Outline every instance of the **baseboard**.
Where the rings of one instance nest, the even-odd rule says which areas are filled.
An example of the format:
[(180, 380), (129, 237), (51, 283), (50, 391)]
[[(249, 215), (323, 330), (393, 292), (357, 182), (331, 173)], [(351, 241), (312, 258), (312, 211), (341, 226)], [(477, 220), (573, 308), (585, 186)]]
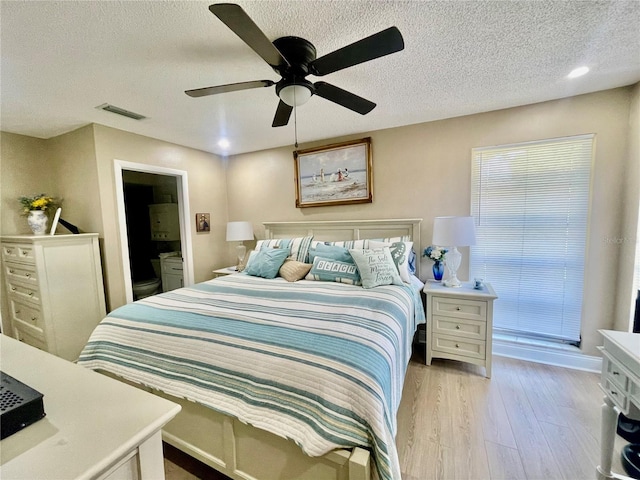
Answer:
[(582, 353), (575, 347), (571, 348), (529, 344), (507, 339), (493, 337), (493, 355), (513, 358), (557, 366), (598, 373), (601, 373), (602, 361), (601, 357), (590, 356)]

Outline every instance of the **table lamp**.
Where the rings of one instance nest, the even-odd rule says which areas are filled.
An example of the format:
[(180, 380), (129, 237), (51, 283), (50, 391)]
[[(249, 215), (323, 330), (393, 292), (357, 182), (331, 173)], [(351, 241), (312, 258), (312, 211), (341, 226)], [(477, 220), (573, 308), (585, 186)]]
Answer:
[(239, 241), (240, 243), (236, 248), (236, 252), (238, 259), (238, 270), (242, 265), (246, 253), (246, 248), (243, 243), (244, 240), (253, 240), (254, 236), (251, 222), (241, 221), (234, 222), (228, 222), (227, 225), (226, 241)]
[(460, 287), (461, 283), (457, 277), (457, 271), (460, 265), (462, 257), (461, 253), (457, 250), (457, 246), (474, 246), (476, 242), (474, 217), (443, 216), (434, 218), (433, 237), (432, 241), (434, 245), (450, 248), (446, 254), (445, 263), (449, 272), (449, 278), (442, 283), (449, 287)]

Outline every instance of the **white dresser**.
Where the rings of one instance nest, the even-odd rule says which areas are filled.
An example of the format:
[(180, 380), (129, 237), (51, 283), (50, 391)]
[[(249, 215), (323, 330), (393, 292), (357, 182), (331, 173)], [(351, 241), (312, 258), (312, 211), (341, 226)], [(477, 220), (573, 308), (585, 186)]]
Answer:
[(471, 363), (485, 367), (487, 379), (491, 376), (492, 346), (493, 302), (497, 297), (490, 284), (485, 283), (482, 289), (476, 290), (469, 284), (463, 284), (460, 288), (447, 287), (435, 282), (427, 282), (423, 291), (426, 295), (426, 317), (427, 325), (426, 364), (430, 365), (433, 358), (444, 358)]
[(617, 424), (618, 413), (621, 412), (630, 418), (640, 420), (640, 334), (607, 330), (599, 330), (603, 337), (603, 346), (599, 347), (602, 353), (603, 361), (600, 386), (605, 394), (601, 412), (602, 416), (601, 431), (601, 458), (596, 473), (596, 478), (600, 480), (616, 478), (630, 478), (619, 476), (611, 471), (613, 450)]
[(42, 236), (25, 235), (1, 237), (2, 247), (2, 266), (7, 294), (8, 307), (13, 335), (16, 339), (71, 361), (76, 360), (94, 328), (106, 314), (103, 280), (97, 234), (89, 234)]
[(140, 480), (164, 480), (161, 428), (181, 410), (179, 405), (113, 379), (20, 343), (4, 335), (0, 335), (0, 353), (2, 357), (2, 371), (43, 394), (45, 417), (0, 441), (0, 477), (4, 480), (61, 479)]

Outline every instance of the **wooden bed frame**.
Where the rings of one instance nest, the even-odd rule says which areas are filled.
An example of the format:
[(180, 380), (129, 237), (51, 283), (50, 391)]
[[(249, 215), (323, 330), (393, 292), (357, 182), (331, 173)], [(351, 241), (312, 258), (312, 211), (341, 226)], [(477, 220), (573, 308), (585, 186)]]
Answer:
[[(183, 410), (163, 428), (163, 440), (235, 480), (370, 480), (372, 476), (370, 452), (362, 448), (335, 450), (321, 457), (309, 457), (294, 442), (243, 423), (233, 417), (227, 416), (196, 403), (164, 394), (155, 390), (147, 389), (153, 393), (169, 399), (181, 405)], [(288, 238), (311, 235), (316, 239), (328, 241), (409, 236), (414, 243), (415, 252), (420, 252), (420, 219), (393, 219), (385, 220), (327, 221), (303, 222), (264, 222), (266, 238)]]

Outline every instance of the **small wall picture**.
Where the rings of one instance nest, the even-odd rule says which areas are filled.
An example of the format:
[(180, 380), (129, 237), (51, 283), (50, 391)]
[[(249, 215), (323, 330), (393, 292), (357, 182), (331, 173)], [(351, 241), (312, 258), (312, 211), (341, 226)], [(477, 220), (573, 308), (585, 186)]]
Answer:
[(196, 213), (196, 228), (197, 232), (210, 232), (210, 213)]
[(371, 139), (365, 138), (359, 140), (304, 150), (294, 152), (296, 183), (296, 207), (308, 207), (328, 205), (342, 205), (354, 203), (372, 203), (372, 172)]

